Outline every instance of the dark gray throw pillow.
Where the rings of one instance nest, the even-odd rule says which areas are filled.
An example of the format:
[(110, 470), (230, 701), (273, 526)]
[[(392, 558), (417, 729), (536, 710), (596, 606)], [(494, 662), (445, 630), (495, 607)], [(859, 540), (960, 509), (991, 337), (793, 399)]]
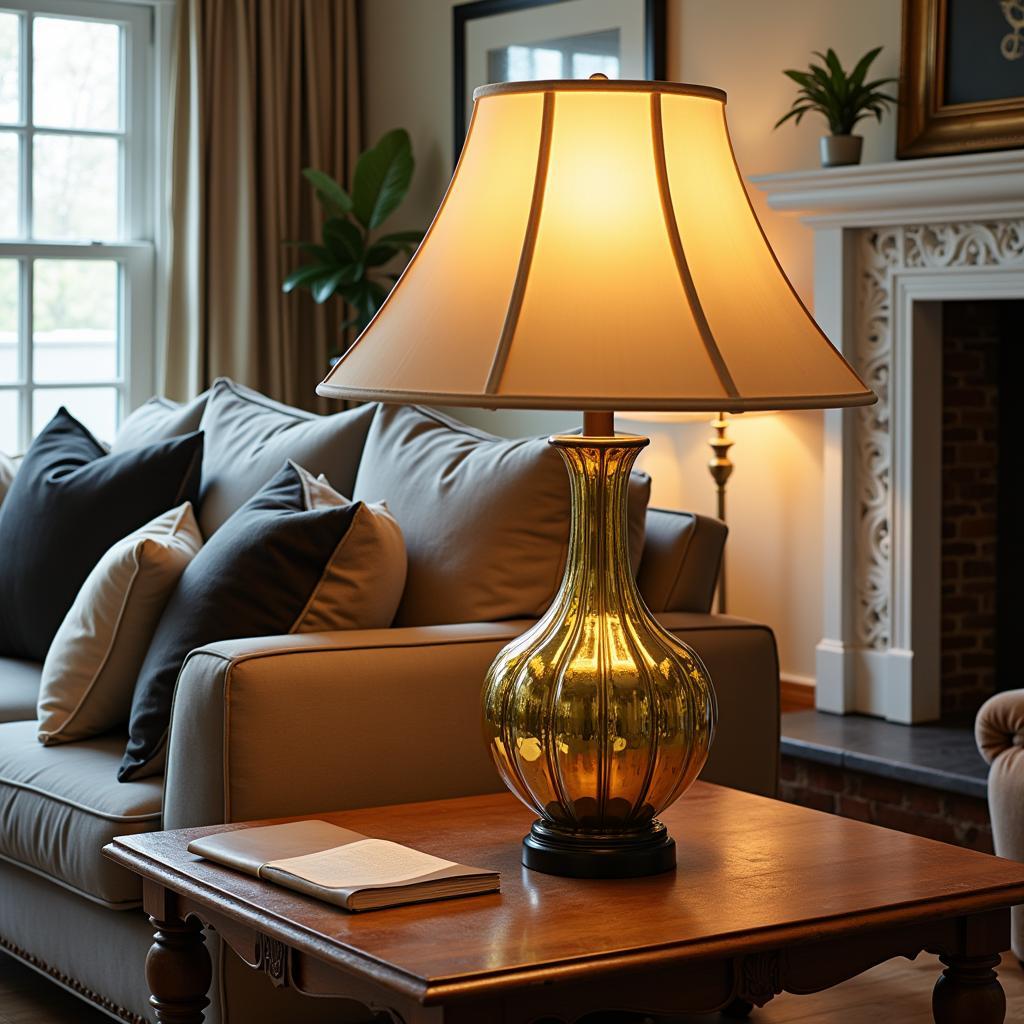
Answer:
[(360, 503), (308, 510), (302, 471), (289, 462), (212, 535), (184, 572), (161, 617), (137, 681), (130, 714), (129, 741), (117, 777), (123, 782), (162, 771), (174, 688), (184, 660), (192, 650), (217, 641), (289, 633), (299, 621), (342, 539), (346, 536)]
[(43, 661), (59, 627), (90, 571), (112, 545), (159, 515), (184, 502), (198, 500), (204, 435), (195, 433), (112, 455), (63, 406), (33, 441), (0, 509), (0, 562), (3, 566), (4, 587), (0, 590), (0, 655)]

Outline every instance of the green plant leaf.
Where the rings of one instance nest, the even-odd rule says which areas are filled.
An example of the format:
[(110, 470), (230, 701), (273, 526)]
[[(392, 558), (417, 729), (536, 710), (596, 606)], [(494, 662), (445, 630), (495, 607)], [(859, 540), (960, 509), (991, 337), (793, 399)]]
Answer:
[(342, 278), (348, 268), (343, 268), (328, 275), (313, 283), (310, 290), (313, 298), (318, 304), (322, 304), (335, 294), (342, 282)]
[(414, 167), (411, 143), (408, 133), (403, 129), (396, 129), (385, 134), (375, 146), (361, 154), (357, 163), (353, 185), (353, 214), (368, 231), (378, 227), (402, 201), (408, 191)]
[(296, 288), (309, 286), (313, 282), (331, 272), (332, 268), (328, 265), (317, 264), (301, 266), (287, 275), (282, 285), (282, 291), (288, 293)]
[(424, 232), (420, 230), (408, 230), (388, 234), (380, 236), (376, 241), (395, 244), (409, 248), (415, 248), (422, 240)]
[(323, 239), (334, 260), (340, 263), (347, 263), (358, 260), (363, 256), (365, 242), (364, 235), (357, 225), (347, 218), (337, 217), (326, 220), (323, 227)]
[(869, 51), (858, 61), (850, 75), (850, 81), (854, 86), (858, 86), (862, 85), (868, 69), (884, 47), (880, 46)]
[(805, 113), (816, 108), (808, 105), (795, 107), (778, 120), (773, 127), (777, 128), (791, 118), (796, 118), (797, 125)]
[(370, 246), (366, 254), (366, 266), (373, 267), (383, 265), (403, 251), (402, 247), (381, 241), (377, 241)]
[(313, 185), (317, 197), (331, 215), (338, 216), (343, 216), (352, 210), (353, 203), (351, 198), (342, 186), (328, 174), (314, 168), (305, 168), (302, 172), (303, 176)]

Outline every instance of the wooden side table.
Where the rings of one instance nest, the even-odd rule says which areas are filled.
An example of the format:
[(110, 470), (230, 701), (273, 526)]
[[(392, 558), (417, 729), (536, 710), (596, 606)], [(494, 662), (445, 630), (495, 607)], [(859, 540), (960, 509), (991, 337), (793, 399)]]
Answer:
[(830, 987), (893, 957), (935, 953), (944, 965), (932, 999), (936, 1024), (1002, 1024), (1006, 1001), (994, 969), (1009, 942), (1009, 907), (1024, 901), (1024, 865), (724, 788), (701, 783), (663, 816), (680, 845), (676, 872), (632, 880), (572, 880), (529, 872), (519, 864), (519, 845), (531, 815), (507, 794), (319, 815), (326, 820), (448, 858), (501, 870), (502, 893), (354, 915), (192, 856), (185, 848), (194, 837), (268, 822), (226, 825), (117, 838), (104, 852), (143, 878), (145, 907), (156, 930), (146, 972), (160, 1022), (201, 1023), (211, 977), (201, 928), (212, 927), (251, 968), (303, 993), (347, 997), (404, 1024), (526, 1024), (549, 1019), (570, 1022), (597, 1010), (622, 1009), (654, 1014), (711, 1012), (730, 1005), (737, 1011), (763, 1005), (780, 992), (809, 993)]

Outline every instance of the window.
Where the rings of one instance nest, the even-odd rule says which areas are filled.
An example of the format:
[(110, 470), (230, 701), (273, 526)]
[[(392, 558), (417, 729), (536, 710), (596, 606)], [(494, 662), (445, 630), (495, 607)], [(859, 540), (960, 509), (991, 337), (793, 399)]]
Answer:
[(104, 440), (110, 440), (126, 407), (143, 398), (152, 386), (154, 147), (151, 107), (154, 87), (150, 8), (128, 3), (67, 0), (0, 0), (0, 451), (20, 452), (62, 404)]

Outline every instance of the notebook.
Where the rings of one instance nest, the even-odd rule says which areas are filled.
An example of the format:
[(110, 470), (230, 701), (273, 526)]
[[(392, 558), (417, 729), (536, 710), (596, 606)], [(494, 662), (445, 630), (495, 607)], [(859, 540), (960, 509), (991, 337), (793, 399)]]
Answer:
[(498, 872), (469, 867), (381, 839), (375, 839), (321, 820), (307, 820), (213, 834), (190, 842), (188, 852), (353, 911), (372, 910), (404, 904), (498, 891), (500, 887)]

